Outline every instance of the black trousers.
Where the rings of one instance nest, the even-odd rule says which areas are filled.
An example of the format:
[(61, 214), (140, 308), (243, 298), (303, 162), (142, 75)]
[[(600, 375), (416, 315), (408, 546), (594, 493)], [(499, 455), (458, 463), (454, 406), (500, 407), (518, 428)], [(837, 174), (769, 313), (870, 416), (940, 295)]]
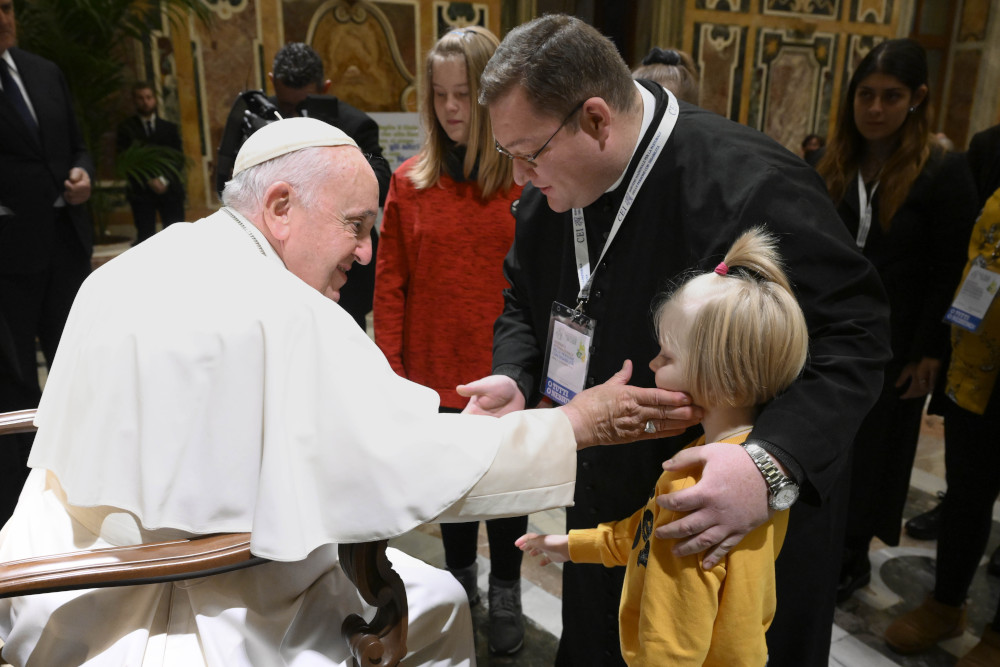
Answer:
[[(528, 516), (517, 516), (486, 521), (490, 555), (490, 571), (496, 578), (506, 581), (519, 580), (523, 554), (514, 544), (515, 540), (527, 531)], [(460, 569), (470, 566), (476, 562), (478, 541), (479, 521), (458, 523), (440, 523), (445, 554), (446, 566), (450, 569)], [(443, 413), (459, 413), (458, 409), (442, 407), (439, 411)]]
[(183, 196), (172, 195), (158, 195), (152, 194), (147, 196), (130, 198), (129, 202), (132, 210), (134, 223), (137, 230), (137, 243), (146, 240), (155, 233), (156, 218), (159, 213), (163, 229), (173, 223), (183, 221), (185, 217), (184, 202)]
[[(90, 272), (90, 256), (84, 251), (66, 212), (61, 210), (57, 212), (56, 230), (48, 266), (38, 272), (29, 274), (0, 274), (0, 399), (0, 412), (36, 408), (41, 393), (38, 381), (36, 338), (47, 364), (51, 368), (71, 305), (81, 284)], [(20, 434), (0, 438), (0, 525), (6, 522), (12, 513), (28, 471), (26, 463), (33, 436)]]
[[(942, 507), (942, 522), (937, 544), (936, 575), (934, 597), (940, 602), (954, 606), (963, 604), (980, 561), (986, 549), (992, 525), (992, 507), (1000, 491), (1000, 443), (998, 437), (1000, 426), (1000, 396), (995, 388), (985, 414), (981, 416), (950, 403), (945, 409), (945, 456), (947, 491)], [(1000, 603), (993, 628), (1000, 630)]]

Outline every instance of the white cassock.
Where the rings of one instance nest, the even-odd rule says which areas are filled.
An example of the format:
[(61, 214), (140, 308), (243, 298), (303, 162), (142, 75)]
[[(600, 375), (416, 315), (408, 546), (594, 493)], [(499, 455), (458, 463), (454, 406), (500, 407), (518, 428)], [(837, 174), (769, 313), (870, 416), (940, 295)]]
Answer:
[[(336, 544), (391, 538), (429, 521), (462, 521), (516, 515), (572, 504), (576, 467), (574, 438), (567, 418), (558, 410), (525, 411), (498, 419), (438, 413), (437, 393), (397, 377), (375, 345), (347, 313), (289, 272), (253, 225), (220, 212), (193, 224), (176, 224), (97, 270), (84, 284), (74, 304), (35, 420), (39, 428), (29, 462), (33, 469), (14, 515), (0, 533), (0, 560), (219, 532), (251, 532), (253, 553), (277, 562), (190, 582), (30, 596), (0, 601), (0, 638), (6, 642), (2, 656), (14, 665), (259, 665), (341, 665), (350, 658), (338, 631), (345, 615), (369, 611), (338, 566)], [(469, 664), (474, 661), (469, 614), (461, 587), (451, 576), (390, 549), (389, 557), (407, 585), (410, 615), (407, 664)]]

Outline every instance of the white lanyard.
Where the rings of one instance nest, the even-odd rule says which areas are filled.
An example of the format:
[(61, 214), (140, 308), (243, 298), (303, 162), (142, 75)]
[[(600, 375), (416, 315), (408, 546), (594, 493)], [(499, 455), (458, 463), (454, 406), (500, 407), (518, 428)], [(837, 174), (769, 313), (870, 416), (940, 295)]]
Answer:
[[(633, 203), (643, 183), (670, 136), (676, 123), (679, 111), (679, 107), (675, 96), (667, 90), (668, 104), (655, 133), (640, 160), (634, 173), (598, 261), (598, 266), (610, 246)], [(590, 266), (588, 240), (585, 226), (583, 209), (576, 208), (572, 209), (574, 242), (579, 283), (581, 287), (577, 301), (583, 302), (588, 300), (593, 277)]]
[(859, 249), (864, 249), (869, 231), (871, 226), (872, 216), (872, 202), (880, 181), (877, 181), (872, 188), (870, 198), (866, 190), (860, 169), (857, 178), (858, 186), (859, 208), (859, 224), (856, 242)]

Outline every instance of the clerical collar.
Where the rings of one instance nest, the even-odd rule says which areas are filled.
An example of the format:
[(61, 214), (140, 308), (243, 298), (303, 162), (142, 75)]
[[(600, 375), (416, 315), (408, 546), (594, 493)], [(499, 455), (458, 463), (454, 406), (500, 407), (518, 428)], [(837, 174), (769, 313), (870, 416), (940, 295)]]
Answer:
[(606, 193), (612, 192), (622, 183), (629, 166), (641, 142), (652, 122), (655, 111), (656, 101), (652, 93), (643, 86), (637, 82), (634, 82), (642, 97), (643, 109), (642, 123), (637, 138), (636, 143), (622, 173), (612, 186), (607, 189)]
[(283, 267), (285, 266), (283, 261), (260, 230), (255, 225), (239, 212), (229, 206), (225, 206), (220, 211), (226, 214), (248, 235), (254, 246), (262, 255), (271, 259), (277, 262)]

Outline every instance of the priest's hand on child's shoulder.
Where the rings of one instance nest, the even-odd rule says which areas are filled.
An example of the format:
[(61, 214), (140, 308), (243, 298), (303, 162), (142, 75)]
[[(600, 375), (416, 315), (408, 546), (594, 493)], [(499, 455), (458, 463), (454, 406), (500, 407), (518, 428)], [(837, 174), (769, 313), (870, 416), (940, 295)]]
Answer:
[(685, 470), (702, 468), (701, 480), (687, 488), (657, 497), (656, 502), (662, 508), (686, 514), (682, 517), (655, 529), (656, 538), (679, 540), (672, 550), (679, 556), (704, 553), (703, 567), (708, 570), (719, 562), (752, 530), (767, 521), (772, 512), (768, 504), (768, 488), (760, 472), (752, 460), (739, 445), (724, 443), (711, 443), (701, 446), (684, 449), (662, 465), (665, 470)]

